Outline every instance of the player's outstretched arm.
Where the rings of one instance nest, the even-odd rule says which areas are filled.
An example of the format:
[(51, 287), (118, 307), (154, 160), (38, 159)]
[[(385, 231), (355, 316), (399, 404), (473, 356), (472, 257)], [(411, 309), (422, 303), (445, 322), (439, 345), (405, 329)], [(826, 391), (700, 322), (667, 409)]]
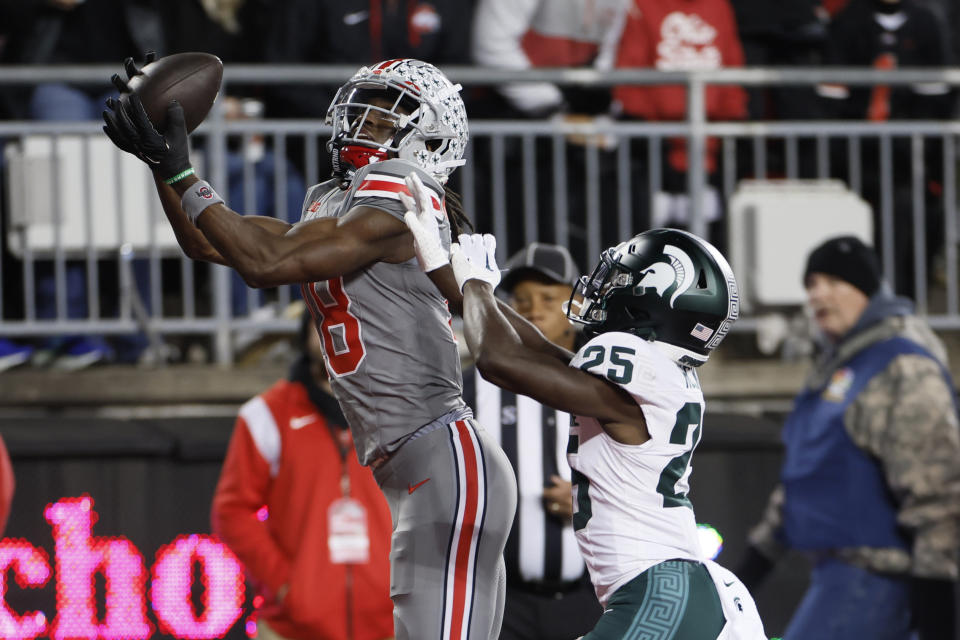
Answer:
[(617, 440), (627, 444), (641, 444), (649, 438), (644, 417), (639, 405), (622, 389), (597, 376), (568, 366), (561, 360), (526, 346), (501, 311), (489, 283), (474, 279), (465, 283), (464, 290), (464, 327), (466, 342), (479, 370), (485, 379), (509, 391), (528, 396), (545, 405), (576, 415), (596, 418)]
[(200, 230), (190, 222), (180, 205), (180, 198), (173, 189), (155, 174), (154, 179), (157, 191), (163, 210), (171, 225), (178, 243), (186, 256), (194, 260), (199, 260), (226, 265), (226, 261), (206, 239)]
[[(169, 221), (177, 239), (185, 254), (192, 259), (206, 261), (231, 266), (228, 262), (214, 247), (187, 215), (181, 205), (181, 195), (171, 186), (165, 183), (158, 175), (154, 174), (155, 185), (165, 214)], [(221, 206), (235, 216), (242, 217), (249, 223), (257, 226), (270, 233), (281, 235), (290, 230), (292, 224), (267, 216), (241, 216), (224, 205)], [(199, 181), (195, 179), (185, 186)]]
[(527, 344), (503, 312), (492, 291), (501, 278), (494, 258), (495, 242), (494, 236), (467, 235), (460, 235), (460, 243), (451, 246), (451, 263), (458, 282), (462, 283), (464, 328), (466, 343), (482, 375), (489, 381), (508, 390), (531, 397), (543, 404), (577, 415), (597, 418), (605, 426), (618, 425), (619, 440), (638, 445), (648, 438), (642, 412), (636, 402), (622, 389), (595, 375), (567, 366), (567, 362), (546, 351), (534, 348)]
[(222, 205), (215, 205), (206, 209), (198, 220), (198, 226), (209, 241), (251, 287), (266, 287), (324, 280), (352, 273), (378, 261), (397, 263), (414, 257), (410, 235), (403, 222), (384, 211), (366, 206), (356, 206), (342, 218), (322, 218), (293, 224), (286, 233), (278, 235), (243, 216), (239, 216)]
[[(415, 172), (405, 178), (406, 185), (411, 195), (401, 193), (400, 198), (407, 210), (403, 219), (412, 232), (415, 251), (421, 268), (430, 278), (448, 301), (453, 312), (462, 315), (462, 285), (470, 270), (460, 261), (460, 273), (457, 272), (457, 265), (451, 268), (449, 252), (443, 250), (438, 223), (431, 201), (431, 195)], [(568, 363), (574, 354), (548, 341), (539, 330), (507, 305), (501, 302), (500, 309), (525, 345)], [(496, 282), (486, 278), (480, 273), (474, 275), (489, 280), (495, 287), (500, 278), (494, 259), (492, 278), (495, 274)], [(490, 251), (491, 260), (496, 244), (495, 236), (487, 235), (492, 244)]]
[(543, 354), (556, 359), (566, 365), (572, 360), (574, 353), (548, 340), (536, 326), (527, 320), (506, 303), (498, 299), (499, 309), (517, 333), (524, 345)]
[(400, 261), (409, 259), (414, 254), (409, 234), (403, 222), (382, 211), (366, 207), (357, 207), (341, 219), (325, 218), (293, 225), (268, 217), (241, 215), (228, 208), (210, 185), (198, 178), (189, 163), (186, 130), (182, 110), (175, 102), (170, 105), (167, 116), (168, 124), (164, 136), (154, 129), (134, 93), (127, 102), (110, 102), (111, 111), (104, 114), (107, 133), (118, 146), (144, 159), (154, 171), (161, 202), (187, 255), (232, 266), (252, 287), (266, 287), (320, 280), (351, 273), (378, 260)]
[[(155, 174), (154, 178), (157, 192), (166, 216), (170, 223), (179, 244), (188, 258), (230, 266), (226, 259), (219, 253), (203, 234), (189, 219), (181, 206), (181, 197), (174, 189)], [(271, 217), (261, 216), (247, 216), (249, 222), (256, 224), (273, 233), (282, 234), (289, 230), (290, 224)]]

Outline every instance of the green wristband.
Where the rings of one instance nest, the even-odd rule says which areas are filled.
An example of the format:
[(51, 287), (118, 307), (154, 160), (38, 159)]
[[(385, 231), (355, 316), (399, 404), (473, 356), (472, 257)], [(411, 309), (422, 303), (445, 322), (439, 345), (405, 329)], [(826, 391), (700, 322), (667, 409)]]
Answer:
[(191, 175), (195, 174), (194, 168), (190, 167), (170, 178), (164, 180), (165, 184), (171, 185)]

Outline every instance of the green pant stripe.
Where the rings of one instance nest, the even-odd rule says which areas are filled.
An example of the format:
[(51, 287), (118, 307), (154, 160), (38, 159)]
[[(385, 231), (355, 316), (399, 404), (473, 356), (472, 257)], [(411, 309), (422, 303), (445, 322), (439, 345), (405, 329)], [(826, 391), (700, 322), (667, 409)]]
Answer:
[(673, 638), (686, 610), (689, 593), (689, 576), (682, 562), (663, 562), (648, 569), (647, 576), (648, 580), (643, 599), (629, 628), (624, 636), (624, 640), (666, 640)]

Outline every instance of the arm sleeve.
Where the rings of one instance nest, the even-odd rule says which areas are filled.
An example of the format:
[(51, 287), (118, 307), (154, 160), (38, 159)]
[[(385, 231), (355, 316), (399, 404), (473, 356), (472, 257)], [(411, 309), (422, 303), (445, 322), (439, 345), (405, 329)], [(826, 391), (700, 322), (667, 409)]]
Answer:
[(288, 581), (290, 570), (290, 562), (271, 536), (266, 524), (257, 518), (257, 512), (266, 504), (271, 480), (269, 465), (257, 449), (245, 421), (242, 417), (237, 420), (214, 496), (211, 515), (212, 530), (221, 538), (243, 563), (253, 578), (266, 586), (270, 592), (275, 594), (281, 585)]
[(927, 356), (903, 355), (894, 360), (883, 373), (876, 375), (847, 411), (845, 421), (849, 434), (856, 444), (879, 459), (898, 506), (898, 522), (913, 534), (912, 573), (919, 577), (957, 580), (960, 549), (960, 432), (952, 392), (937, 362)]
[(0, 537), (2, 535), (10, 513), (13, 497), (15, 485), (15, 480), (11, 463), (8, 452), (2, 439), (0, 439)]
[[(538, 4), (537, 0), (480, 0), (474, 16), (473, 37), (473, 59), (478, 65), (506, 69), (529, 69), (532, 65), (521, 44), (524, 35), (528, 29)], [(504, 86), (499, 90), (512, 105), (523, 112), (535, 112), (559, 106), (564, 99), (559, 88), (549, 83), (523, 83)]]

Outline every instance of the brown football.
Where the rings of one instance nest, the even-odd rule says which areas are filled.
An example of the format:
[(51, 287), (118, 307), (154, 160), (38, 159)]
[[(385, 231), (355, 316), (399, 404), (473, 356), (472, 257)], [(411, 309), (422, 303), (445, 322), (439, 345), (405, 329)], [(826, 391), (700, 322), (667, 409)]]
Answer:
[(177, 100), (183, 108), (188, 132), (193, 131), (204, 119), (214, 103), (219, 91), (223, 72), (223, 63), (216, 55), (200, 52), (188, 52), (166, 56), (142, 67), (142, 73), (127, 82), (130, 89), (139, 96), (150, 120), (161, 132), (165, 129), (167, 106), (171, 100)]

